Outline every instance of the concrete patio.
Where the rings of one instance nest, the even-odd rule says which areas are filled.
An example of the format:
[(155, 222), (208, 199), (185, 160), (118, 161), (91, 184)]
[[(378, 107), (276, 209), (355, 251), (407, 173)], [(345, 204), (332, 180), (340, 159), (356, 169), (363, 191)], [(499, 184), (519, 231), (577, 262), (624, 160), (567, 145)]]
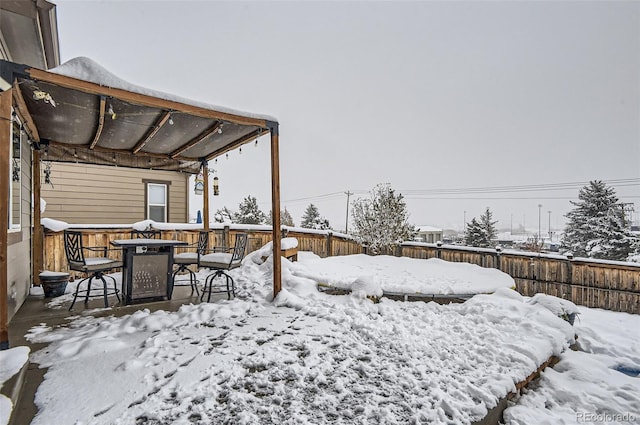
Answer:
[[(55, 298), (46, 298), (42, 295), (30, 295), (10, 323), (9, 332), (10, 347), (28, 346), (32, 353), (47, 347), (47, 344), (29, 342), (25, 337), (31, 328), (44, 324), (52, 328), (66, 326), (72, 317), (83, 316), (105, 317), (110, 316), (120, 317), (133, 313), (138, 310), (145, 309), (152, 311), (162, 310), (167, 311), (177, 311), (183, 304), (200, 304), (200, 299), (194, 292), (193, 296), (189, 287), (175, 287), (172, 300), (141, 303), (129, 305), (118, 304), (115, 297), (109, 297), (113, 307), (105, 309), (101, 298), (90, 299), (86, 306), (81, 299), (76, 302), (73, 311), (68, 311), (69, 301), (53, 308), (49, 305)], [(48, 369), (41, 369), (38, 364), (28, 363), (19, 375), (10, 380), (2, 389), (2, 393), (10, 397), (12, 393), (18, 395), (10, 425), (26, 425), (30, 424), (37, 411), (34, 399), (37, 390), (43, 379)], [(226, 294), (213, 294), (212, 302), (226, 298)]]

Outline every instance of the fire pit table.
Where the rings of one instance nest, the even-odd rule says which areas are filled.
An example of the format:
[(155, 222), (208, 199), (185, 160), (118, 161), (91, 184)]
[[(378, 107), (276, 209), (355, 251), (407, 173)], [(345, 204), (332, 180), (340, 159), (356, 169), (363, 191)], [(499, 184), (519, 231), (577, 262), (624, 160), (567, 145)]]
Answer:
[(189, 245), (184, 241), (140, 238), (142, 239), (111, 240), (111, 245), (122, 249), (123, 270), (122, 275), (122, 290), (123, 300), (126, 305), (138, 302), (157, 300), (171, 300), (173, 289), (173, 282), (172, 275), (174, 246)]

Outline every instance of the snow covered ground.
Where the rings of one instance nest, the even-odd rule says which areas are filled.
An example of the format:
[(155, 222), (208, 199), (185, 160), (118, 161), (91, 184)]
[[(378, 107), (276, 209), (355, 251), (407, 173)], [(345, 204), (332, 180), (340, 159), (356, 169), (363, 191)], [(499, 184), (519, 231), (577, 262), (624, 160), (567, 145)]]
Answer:
[[(393, 424), (420, 423), (464, 424), (480, 419), (551, 355), (560, 355), (562, 360), (506, 411), (506, 421), (511, 424), (580, 423), (580, 414), (627, 414), (640, 421), (640, 378), (624, 375), (640, 368), (639, 340), (640, 316), (582, 308), (574, 328), (550, 312), (548, 302), (532, 303), (504, 285), (504, 276), (495, 275), (498, 289), (494, 295), (478, 295), (463, 304), (408, 303), (383, 299), (377, 305), (365, 297), (385, 284), (370, 276), (401, 276), (405, 290), (424, 290), (424, 272), (406, 273), (407, 265), (390, 257), (382, 265), (363, 267), (364, 277), (346, 274), (342, 281), (361, 286), (350, 295), (334, 296), (320, 293), (311, 277), (321, 270), (337, 279), (339, 270), (356, 270), (363, 265), (359, 256), (342, 257), (341, 263), (300, 252), (298, 264), (283, 260), (283, 291), (272, 300), (271, 261), (262, 262), (260, 252), (247, 256), (242, 267), (232, 271), (240, 289), (236, 300), (183, 306), (177, 313), (140, 311), (128, 316), (99, 318), (75, 316), (66, 327), (51, 329), (45, 324), (30, 331), (29, 340), (50, 343), (46, 349), (31, 354), (31, 360), (49, 369), (35, 399), (40, 410), (33, 424), (210, 424), (376, 423)], [(451, 265), (450, 276), (467, 274), (466, 264)], [(567, 350), (576, 332), (584, 352)], [(69, 294), (50, 303), (59, 307)], [(483, 285), (488, 281), (480, 273), (476, 280)]]

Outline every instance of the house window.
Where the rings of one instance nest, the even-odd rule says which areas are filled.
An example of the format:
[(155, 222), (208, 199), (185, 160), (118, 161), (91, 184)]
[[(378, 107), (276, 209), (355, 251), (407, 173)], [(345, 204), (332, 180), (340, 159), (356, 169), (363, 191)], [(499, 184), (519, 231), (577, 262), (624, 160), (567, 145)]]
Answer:
[(168, 212), (168, 184), (162, 183), (147, 183), (146, 189), (147, 195), (147, 218), (159, 222), (167, 222)]
[(14, 114), (11, 130), (11, 145), (8, 172), (10, 184), (9, 189), (10, 208), (9, 209), (9, 232), (21, 231), (21, 206), (22, 166), (21, 143), (23, 135), (21, 129), (21, 124), (17, 116)]

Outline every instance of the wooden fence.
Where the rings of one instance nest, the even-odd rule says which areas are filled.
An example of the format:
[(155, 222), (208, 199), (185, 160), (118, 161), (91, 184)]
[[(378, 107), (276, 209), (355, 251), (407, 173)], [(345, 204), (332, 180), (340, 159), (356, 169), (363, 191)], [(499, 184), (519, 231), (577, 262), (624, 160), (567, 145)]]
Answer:
[[(394, 255), (425, 259), (438, 258), (452, 262), (465, 262), (491, 268), (497, 268), (513, 277), (516, 283), (516, 288), (522, 295), (531, 296), (537, 293), (544, 293), (567, 299), (580, 305), (636, 314), (640, 314), (640, 267), (629, 263), (599, 261), (584, 259), (568, 259), (564, 256), (510, 251), (500, 252), (488, 249), (419, 243), (405, 243), (396, 248)], [(296, 237), (299, 251), (310, 251), (322, 257), (366, 253), (366, 249), (352, 239), (338, 234), (284, 229), (282, 237)], [(234, 246), (236, 232), (248, 233), (248, 252), (253, 251), (271, 241), (271, 230), (267, 228), (241, 228), (234, 226), (212, 229), (209, 234), (209, 246)], [(63, 233), (46, 230), (44, 234), (44, 270), (68, 272), (64, 249)], [(83, 229), (83, 243), (88, 246), (108, 246), (112, 240), (130, 238), (131, 228), (123, 229)], [(162, 230), (162, 238), (186, 241), (191, 244), (197, 242), (199, 230)], [(117, 259), (121, 252), (115, 249), (113, 257)], [(175, 252), (181, 252), (184, 248), (178, 248)]]
[[(283, 237), (295, 237), (298, 241), (298, 251), (310, 251), (322, 257), (362, 253), (364, 251), (361, 245), (351, 239), (328, 233), (310, 233), (299, 231), (282, 230)], [(270, 229), (245, 229), (224, 227), (209, 230), (209, 247), (227, 247), (235, 245), (235, 234), (240, 233), (248, 233), (247, 253), (254, 251), (271, 241), (272, 234)], [(64, 247), (64, 233), (44, 230), (44, 242), (43, 246), (44, 270), (69, 272)], [(111, 248), (110, 241), (131, 238), (131, 228), (106, 229), (88, 228), (80, 228), (83, 233), (83, 246), (101, 246)], [(178, 240), (185, 241), (190, 244), (197, 244), (199, 230), (181, 230), (160, 230), (162, 239)], [(121, 249), (113, 249), (109, 254), (110, 258), (121, 259)], [(185, 248), (177, 247), (175, 253), (185, 252)], [(100, 251), (93, 253), (94, 256), (101, 255)], [(85, 255), (90, 256), (92, 252), (85, 252)]]
[(406, 243), (397, 248), (396, 255), (414, 258), (440, 258), (447, 261), (472, 263), (484, 267), (497, 268), (514, 278), (518, 292), (526, 296), (531, 296), (537, 293), (543, 293), (566, 299), (580, 305), (635, 314), (640, 314), (640, 265), (620, 262), (602, 261), (578, 258), (572, 259), (559, 255), (551, 255), (512, 251), (501, 252), (494, 250), (477, 248)]

